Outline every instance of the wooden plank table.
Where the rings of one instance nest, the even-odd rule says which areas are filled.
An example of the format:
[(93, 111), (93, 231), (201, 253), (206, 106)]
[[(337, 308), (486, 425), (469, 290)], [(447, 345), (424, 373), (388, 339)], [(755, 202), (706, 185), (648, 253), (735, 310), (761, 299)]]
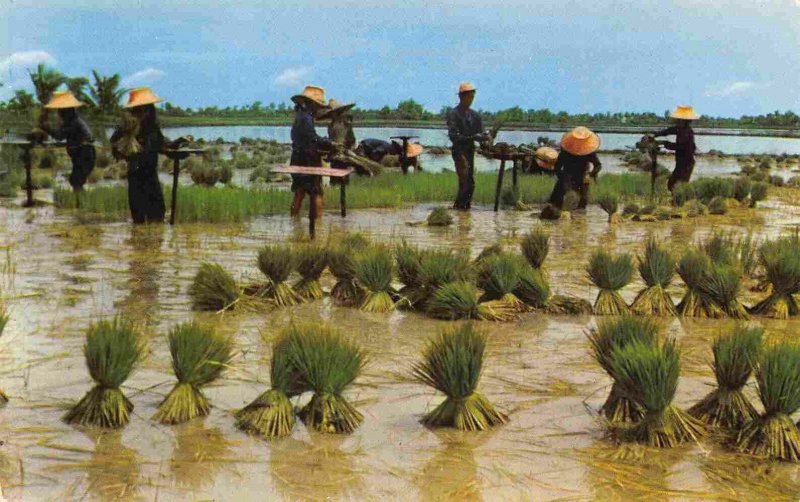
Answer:
[[(30, 141), (26, 139), (22, 139), (11, 137), (0, 140), (0, 146), (4, 145), (15, 146), (22, 148), (21, 160), (23, 161), (26, 174), (26, 201), (22, 207), (32, 207), (36, 205), (33, 198), (32, 175), (32, 159), (31, 150), (36, 146), (66, 147), (67, 142), (52, 142), (54, 141), (40, 142)], [(95, 144), (93, 146), (99, 146)]]
[(499, 208), (499, 203), (504, 176), (506, 161), (512, 161), (512, 188), (516, 190), (518, 183), (518, 161), (533, 155), (526, 152), (508, 152), (498, 151), (496, 152), (487, 152), (487, 155), (494, 159), (501, 161), (497, 179), (494, 206), (494, 211), (497, 212)]
[[(352, 168), (343, 169), (319, 167), (281, 165), (272, 169), (274, 173), (305, 175), (320, 177), (327, 176), (333, 178), (344, 178), (348, 176), (353, 172)], [(310, 239), (315, 239), (316, 209), (313, 199), (315, 194), (311, 191), (309, 203), (309, 225)], [(340, 191), (340, 209), (342, 217), (346, 217), (346, 186), (344, 182), (339, 185)]]
[(176, 149), (166, 149), (162, 151), (164, 155), (173, 160), (173, 177), (172, 194), (170, 220), (170, 225), (174, 225), (176, 216), (176, 207), (178, 183), (180, 168), (180, 161), (191, 155), (202, 155), (205, 151), (204, 149), (182, 148)]

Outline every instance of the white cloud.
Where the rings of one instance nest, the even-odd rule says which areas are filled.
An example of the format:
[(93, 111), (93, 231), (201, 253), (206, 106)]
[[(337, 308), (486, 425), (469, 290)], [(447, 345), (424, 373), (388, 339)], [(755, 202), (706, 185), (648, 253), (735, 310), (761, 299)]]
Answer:
[(303, 85), (305, 79), (311, 72), (311, 67), (292, 67), (284, 70), (273, 79), (273, 84), (282, 87), (297, 87)]
[(166, 72), (155, 68), (150, 67), (136, 72), (123, 78), (121, 82), (121, 87), (131, 87), (139, 85), (151, 83), (160, 80), (166, 76)]
[(30, 51), (16, 52), (0, 60), (0, 77), (5, 76), (14, 69), (26, 69), (34, 67), (40, 63), (53, 65), (57, 62), (52, 55), (45, 51), (36, 50)]
[(764, 83), (760, 83), (749, 81), (736, 81), (721, 87), (711, 89), (706, 92), (706, 96), (713, 97), (729, 97), (744, 94), (754, 90), (768, 86), (770, 84)]

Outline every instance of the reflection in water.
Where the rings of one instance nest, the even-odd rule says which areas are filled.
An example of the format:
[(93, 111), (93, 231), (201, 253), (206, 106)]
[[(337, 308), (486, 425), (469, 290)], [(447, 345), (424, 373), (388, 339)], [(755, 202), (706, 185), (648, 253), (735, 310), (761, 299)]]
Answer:
[(800, 493), (800, 484), (795, 477), (796, 467), (790, 464), (736, 455), (726, 452), (713, 452), (709, 455), (701, 458), (699, 468), (704, 474), (711, 486), (713, 493), (721, 494), (721, 499), (725, 494), (731, 499), (758, 500), (797, 500)]
[(199, 489), (213, 484), (215, 472), (222, 464), (230, 454), (232, 442), (224, 437), (223, 433), (217, 428), (206, 428), (201, 421), (193, 421), (175, 427), (175, 445), (170, 465), (171, 470), (177, 486), (182, 488)]
[(483, 501), (478, 473), (478, 467), (474, 453), (476, 448), (487, 441), (493, 432), (466, 433), (450, 430), (438, 429), (433, 432), (438, 436), (443, 446), (436, 451), (423, 467), (416, 479), (420, 494), (419, 500), (424, 501), (454, 500), (463, 501)]
[(139, 225), (131, 227), (131, 235), (129, 241), (132, 252), (129, 267), (129, 274), (128, 281), (129, 293), (127, 297), (120, 301), (118, 307), (124, 314), (131, 318), (140, 320), (147, 326), (157, 325), (160, 307), (158, 300), (161, 274), (158, 272), (163, 261), (162, 246), (164, 229), (163, 225)]

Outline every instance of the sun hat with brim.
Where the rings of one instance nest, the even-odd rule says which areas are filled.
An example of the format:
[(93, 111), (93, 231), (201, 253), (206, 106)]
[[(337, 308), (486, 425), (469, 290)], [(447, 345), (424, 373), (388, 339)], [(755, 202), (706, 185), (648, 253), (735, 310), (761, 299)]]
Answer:
[(475, 92), (476, 88), (473, 84), (468, 82), (464, 82), (459, 85), (458, 94), (460, 94), (470, 92)]
[(552, 170), (553, 169), (558, 157), (558, 151), (553, 148), (549, 147), (539, 147), (535, 152), (534, 156), (537, 164), (540, 168)]
[(331, 98), (328, 103), (327, 108), (323, 111), (319, 113), (319, 118), (325, 118), (334, 115), (346, 112), (355, 106), (355, 103), (351, 103), (345, 104), (340, 102), (335, 99)]
[(60, 109), (77, 108), (83, 106), (84, 104), (75, 98), (71, 91), (67, 90), (65, 91), (55, 91), (50, 100), (44, 107), (48, 109)]
[(308, 85), (304, 89), (302, 93), (291, 97), (291, 100), (296, 103), (302, 101), (309, 102), (322, 107), (326, 106), (325, 99), (325, 92), (323, 88), (316, 86)]
[(694, 111), (693, 107), (686, 105), (679, 105), (675, 110), (671, 112), (670, 117), (674, 119), (683, 120), (696, 120), (701, 117)]
[(406, 158), (412, 158), (417, 156), (423, 152), (423, 146), (417, 143), (408, 143), (406, 149)]
[(576, 155), (588, 155), (597, 151), (600, 145), (600, 140), (599, 136), (584, 126), (579, 126), (568, 132), (562, 138), (561, 143), (561, 147), (569, 153)]
[(165, 101), (154, 94), (150, 87), (138, 87), (140, 88), (135, 88), (130, 91), (128, 102), (123, 108), (131, 108), (159, 103)]

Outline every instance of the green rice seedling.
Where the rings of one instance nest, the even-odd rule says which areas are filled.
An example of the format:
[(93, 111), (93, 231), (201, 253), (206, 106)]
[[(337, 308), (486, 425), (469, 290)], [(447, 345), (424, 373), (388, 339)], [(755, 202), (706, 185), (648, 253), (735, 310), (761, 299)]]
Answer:
[(548, 282), (542, 271), (531, 267), (523, 266), (519, 276), (519, 283), (512, 293), (528, 306), (535, 309), (541, 309), (546, 307), (549, 301), (551, 292)]
[(744, 426), (737, 436), (736, 445), (737, 450), (759, 456), (793, 462), (800, 462), (800, 429), (792, 422), (791, 415), (800, 408), (800, 346), (789, 343), (781, 343), (763, 350), (754, 369), (758, 392), (765, 413)]
[(427, 218), (427, 226), (450, 226), (453, 222), (453, 218), (445, 207), (435, 207), (429, 214)]
[(379, 313), (392, 312), (395, 308), (395, 303), (392, 297), (393, 262), (390, 252), (386, 249), (375, 247), (362, 251), (355, 259), (355, 276), (358, 283), (364, 292), (363, 300), (360, 307), (361, 311)]
[(769, 176), (767, 172), (759, 171), (756, 172), (748, 176), (750, 180), (754, 183), (765, 182), (765, 183), (769, 180)]
[(540, 228), (535, 228), (525, 235), (522, 239), (520, 246), (522, 254), (533, 269), (540, 269), (548, 255), (549, 251), (549, 235)]
[(768, 188), (768, 184), (763, 182), (756, 182), (752, 184), (750, 196), (750, 207), (755, 208), (758, 202), (766, 200), (767, 196)]
[(107, 428), (122, 428), (128, 423), (130, 414), (134, 406), (125, 396), (120, 389), (144, 355), (144, 343), (133, 323), (120, 317), (116, 317), (111, 321), (101, 321), (91, 325), (88, 330), (84, 350), (87, 367), (95, 385), (77, 404), (66, 413), (64, 419), (67, 423), (88, 426), (97, 426)]
[(676, 308), (678, 314), (685, 317), (712, 318), (719, 318), (725, 315), (721, 308), (716, 304), (703, 288), (704, 283), (709, 275), (712, 264), (710, 258), (703, 252), (694, 248), (690, 248), (683, 255), (678, 263), (677, 272), (686, 285), (686, 291), (681, 301)]
[(405, 294), (409, 291), (419, 288), (421, 285), (420, 277), (421, 273), (423, 251), (418, 247), (409, 245), (407, 242), (403, 241), (395, 247), (394, 254), (397, 272), (399, 280), (403, 283), (404, 289), (400, 294)]
[(193, 322), (176, 326), (169, 334), (169, 345), (172, 358), (172, 367), (178, 382), (160, 404), (153, 419), (165, 424), (177, 424), (186, 422), (196, 417), (208, 415), (210, 408), (210, 404), (202, 391), (203, 387), (218, 379), (233, 357), (233, 342), (231, 338)]
[(691, 200), (695, 199), (696, 195), (693, 188), (691, 184), (687, 183), (680, 183), (676, 186), (675, 186), (672, 192), (672, 201), (673, 205), (677, 207), (681, 207)]
[(640, 206), (634, 202), (630, 202), (624, 205), (623, 212), (623, 216), (631, 217), (639, 215), (641, 211)]
[(725, 215), (728, 211), (724, 198), (720, 197), (713, 197), (708, 204), (708, 210), (710, 214), (719, 215)]
[(637, 295), (631, 307), (631, 311), (640, 315), (655, 315), (659, 316), (672, 315), (676, 313), (674, 304), (667, 291), (675, 271), (675, 261), (668, 251), (657, 242), (654, 238), (650, 237), (646, 242), (644, 255), (639, 257), (639, 272), (647, 287)]
[(786, 181), (786, 185), (792, 188), (800, 188), (800, 176), (792, 176)]
[(604, 212), (606, 212), (610, 222), (613, 215), (617, 213), (619, 206), (619, 201), (618, 197), (613, 194), (604, 194), (600, 196), (599, 195), (597, 200), (598, 204)]
[(361, 233), (357, 232), (349, 232), (344, 235), (341, 239), (341, 244), (344, 248), (349, 249), (354, 252), (361, 251), (369, 247), (370, 243), (369, 239)]
[(471, 265), (467, 253), (448, 249), (428, 250), (421, 255), (418, 282), (418, 288), (412, 300), (415, 305), (422, 309), (426, 308), (426, 303), (441, 286), (456, 281), (468, 281), (472, 279)]
[(477, 389), (483, 367), (484, 355), (487, 337), (468, 322), (450, 330), (443, 331), (429, 340), (423, 350), (422, 359), (413, 365), (412, 374), (421, 383), (442, 392), (446, 397), (444, 401), (424, 416), (421, 423), (433, 427), (452, 427), (466, 431), (486, 430), (506, 422), (507, 416), (495, 408)]
[(272, 355), (270, 373), (270, 382), (271, 388), (260, 395), (252, 402), (235, 413), (236, 425), (241, 430), (266, 437), (278, 437), (290, 435), (295, 423), (295, 413), (290, 399), (310, 389), (293, 361), (293, 357), (300, 355), (291, 353), (300, 345), (290, 342), (291, 337), (297, 336), (297, 329), (293, 326), (289, 326), (272, 346)]
[(652, 344), (634, 341), (613, 351), (611, 363), (616, 380), (623, 394), (639, 406), (643, 413), (641, 420), (623, 432), (629, 439), (655, 447), (668, 448), (687, 441), (697, 441), (706, 434), (704, 424), (676, 406), (672, 404), (677, 387), (680, 370), (680, 360), (679, 351), (674, 340), (669, 339), (661, 343)]
[(734, 183), (734, 191), (733, 196), (736, 200), (740, 202), (744, 202), (749, 197), (752, 186), (751, 182), (748, 178), (744, 177), (738, 177)]
[(632, 257), (627, 253), (614, 256), (602, 249), (598, 249), (592, 255), (587, 270), (590, 280), (600, 289), (594, 307), (594, 312), (598, 315), (622, 315), (630, 312), (629, 308), (618, 291), (630, 283), (634, 272)]
[(296, 250), (296, 267), (297, 271), (301, 277), (293, 286), (294, 290), (299, 296), (308, 300), (313, 300), (322, 298), (323, 294), (319, 280), (327, 265), (328, 259), (326, 249), (319, 245), (307, 244)]
[(667, 207), (660, 206), (655, 209), (653, 215), (657, 221), (665, 221), (671, 219), (673, 212)]
[(526, 265), (520, 256), (502, 253), (490, 257), (483, 261), (478, 272), (478, 287), (484, 291), (481, 301), (494, 301), (506, 305), (510, 308), (521, 312), (527, 309), (526, 305), (513, 293), (519, 286), (521, 272)]
[(474, 264), (478, 264), (490, 256), (498, 254), (504, 252), (502, 245), (497, 243), (484, 247), (474, 260)]
[(753, 366), (757, 360), (762, 347), (763, 328), (738, 325), (731, 333), (715, 338), (712, 349), (714, 357), (712, 366), (717, 384), (715, 389), (688, 410), (689, 414), (710, 426), (732, 431), (738, 431), (746, 424), (757, 418), (757, 411), (744, 395), (742, 391), (752, 372)]
[(737, 265), (742, 273), (746, 276), (752, 276), (758, 264), (758, 241), (754, 238), (752, 233), (748, 233), (747, 235), (738, 239), (735, 244), (734, 248), (738, 263)]
[(232, 276), (218, 264), (204, 262), (200, 266), (188, 291), (192, 304), (193, 309), (207, 311), (222, 311), (233, 308), (240, 298), (241, 294), (240, 290)]
[(569, 295), (554, 295), (550, 297), (544, 310), (547, 314), (556, 315), (589, 316), (593, 314), (593, 309), (592, 304), (585, 299)]
[(765, 272), (766, 280), (771, 286), (771, 292), (768, 297), (757, 304), (752, 308), (752, 313), (769, 316), (779, 319), (787, 319), (800, 313), (800, 309), (793, 295), (800, 293), (800, 255), (797, 251), (800, 243), (796, 237), (785, 237), (777, 240), (764, 243), (759, 252), (759, 260)]
[(259, 291), (259, 295), (270, 300), (280, 307), (292, 306), (303, 302), (303, 297), (287, 282), (297, 263), (297, 255), (292, 248), (286, 245), (267, 245), (259, 251), (257, 258), (257, 265), (259, 269), (267, 278), (266, 286)]
[(746, 309), (739, 300), (739, 296), (741, 288), (741, 276), (739, 271), (734, 266), (724, 263), (714, 263), (708, 270), (700, 282), (700, 290), (709, 298), (728, 316), (735, 319), (748, 319), (749, 315)]
[(702, 249), (714, 263), (735, 264), (737, 263), (735, 250), (736, 240), (732, 234), (727, 234), (719, 232), (715, 232), (700, 245)]
[(615, 351), (635, 341), (651, 344), (656, 344), (659, 328), (655, 321), (650, 318), (625, 315), (598, 321), (597, 327), (589, 332), (587, 336), (591, 345), (594, 357), (598, 363), (614, 381), (610, 393), (599, 412), (613, 424), (638, 422), (642, 417), (642, 409), (623, 392), (618, 384), (612, 360)]
[(330, 292), (331, 297), (338, 305), (354, 307), (358, 305), (361, 300), (362, 292), (355, 279), (355, 260), (353, 256), (353, 250), (341, 243), (334, 246), (328, 250), (328, 265), (331, 272), (336, 277), (336, 282)]
[(431, 299), (427, 302), (428, 314), (434, 318), (446, 320), (457, 320), (468, 319), (492, 321), (512, 321), (518, 317), (517, 312), (506, 305), (498, 302), (480, 302), (480, 291), (472, 284), (465, 281), (455, 281), (443, 285), (436, 290)]
[(296, 325), (297, 334), (289, 339), (292, 362), (314, 394), (308, 404), (301, 409), (300, 416), (306, 425), (320, 432), (335, 433), (349, 433), (354, 431), (363, 420), (363, 415), (342, 396), (345, 389), (353, 383), (363, 369), (366, 362), (366, 356), (363, 350), (354, 342), (346, 338), (327, 324)]

